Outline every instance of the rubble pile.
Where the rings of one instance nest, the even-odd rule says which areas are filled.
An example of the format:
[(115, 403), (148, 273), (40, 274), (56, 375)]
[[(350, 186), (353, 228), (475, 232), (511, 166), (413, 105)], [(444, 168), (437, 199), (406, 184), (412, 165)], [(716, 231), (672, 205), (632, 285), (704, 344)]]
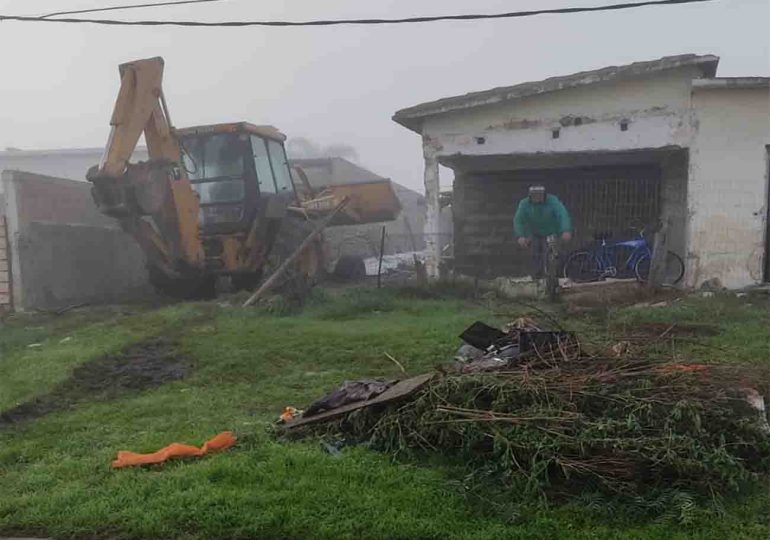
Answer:
[(337, 419), (332, 429), (346, 438), (367, 442), (371, 447), (396, 454), (418, 451), (437, 452), (456, 457), (469, 468), (472, 475), (498, 480), (511, 489), (551, 496), (577, 495), (587, 490), (637, 497), (673, 490), (710, 497), (738, 491), (770, 474), (770, 432), (763, 397), (768, 395), (768, 372), (752, 367), (688, 364), (649, 358), (635, 358), (618, 351), (588, 355), (572, 333), (542, 331), (535, 322), (522, 320), (501, 331), (476, 322), (463, 335), (466, 345), (461, 348), (454, 365), (437, 374), (410, 395), (385, 405), (362, 407)]

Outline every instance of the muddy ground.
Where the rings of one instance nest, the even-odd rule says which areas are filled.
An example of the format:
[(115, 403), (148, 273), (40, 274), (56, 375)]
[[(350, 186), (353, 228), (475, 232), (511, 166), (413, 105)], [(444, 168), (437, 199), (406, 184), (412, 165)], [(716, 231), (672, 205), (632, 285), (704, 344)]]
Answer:
[(625, 335), (643, 338), (695, 338), (719, 335), (720, 331), (719, 327), (714, 325), (703, 323), (690, 323), (646, 322), (644, 323), (636, 323), (623, 328), (617, 328), (615, 333), (624, 333)]
[(568, 288), (562, 291), (562, 298), (569, 306), (577, 309), (606, 308), (617, 308), (638, 305), (647, 307), (656, 304), (661, 304), (673, 302), (686, 295), (681, 291), (673, 288), (657, 289), (649, 289), (644, 285), (634, 281), (620, 281), (607, 283), (603, 282), (587, 284)]
[(179, 353), (175, 343), (162, 339), (154, 339), (128, 347), (118, 354), (105, 356), (86, 363), (75, 369), (69, 379), (60, 384), (50, 393), (32, 400), (0, 413), (0, 428), (7, 425), (38, 418), (54, 412), (65, 410), (82, 403), (91, 402), (109, 401), (144, 390), (158, 387), (168, 382), (182, 379), (190, 373), (192, 366), (190, 359)]

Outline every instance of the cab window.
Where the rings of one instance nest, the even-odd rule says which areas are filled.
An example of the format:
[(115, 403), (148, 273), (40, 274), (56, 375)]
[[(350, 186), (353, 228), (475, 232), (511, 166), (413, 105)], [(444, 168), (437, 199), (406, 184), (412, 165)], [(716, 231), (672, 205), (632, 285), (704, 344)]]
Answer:
[(192, 183), (192, 187), (196, 190), (200, 197), (201, 204), (208, 204), (238, 202), (244, 199), (245, 193), (245, 185), (242, 179), (234, 180), (223, 180), (208, 182), (200, 182)]
[(270, 157), (275, 175), (277, 189), (279, 193), (291, 192), (293, 189), (289, 167), (283, 145), (278, 142), (273, 140), (269, 140), (268, 145)]
[(276, 188), (265, 142), (262, 138), (252, 135), (251, 140), (256, 174), (259, 187), (260, 193), (276, 193)]
[(191, 181), (229, 177), (242, 177), (244, 172), (243, 148), (244, 142), (238, 135), (229, 133), (222, 133), (204, 137), (190, 137), (183, 140), (183, 157), (185, 166)]

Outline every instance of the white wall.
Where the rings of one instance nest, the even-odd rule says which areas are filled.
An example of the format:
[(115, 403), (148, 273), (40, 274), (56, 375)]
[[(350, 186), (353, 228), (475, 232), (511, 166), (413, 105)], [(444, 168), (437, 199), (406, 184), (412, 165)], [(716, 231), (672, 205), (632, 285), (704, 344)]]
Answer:
[[(687, 144), (691, 137), (691, 126), (688, 115), (691, 79), (699, 75), (699, 68), (683, 68), (639, 79), (598, 84), (530, 97), (513, 102), (448, 113), (425, 121), (423, 133), (436, 155), (445, 156), (457, 154), (480, 155), (538, 152), (576, 152), (645, 149)], [(570, 117), (581, 117), (583, 122), (581, 126), (570, 125), (565, 127), (559, 122)], [(624, 132), (619, 129), (621, 120), (629, 120), (629, 130)], [(561, 128), (558, 140), (551, 137), (554, 128)], [(477, 137), (485, 138), (484, 144), (478, 144)]]
[(687, 285), (695, 286), (705, 280), (718, 277), (726, 287), (733, 289), (762, 281), (765, 243), (768, 195), (768, 158), (766, 145), (770, 143), (770, 91), (766, 88), (743, 89), (715, 88), (693, 88), (692, 100), (695, 134), (690, 151), (690, 166), (688, 192), (689, 219), (688, 242), (689, 248)]

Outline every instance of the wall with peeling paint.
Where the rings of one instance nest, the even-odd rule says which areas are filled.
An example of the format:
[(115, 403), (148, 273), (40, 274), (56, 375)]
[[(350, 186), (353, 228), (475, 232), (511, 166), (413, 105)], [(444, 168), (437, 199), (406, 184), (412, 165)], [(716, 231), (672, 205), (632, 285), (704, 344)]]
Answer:
[(694, 136), (690, 149), (688, 197), (689, 212), (687, 284), (694, 286), (708, 279), (719, 278), (724, 286), (731, 288), (741, 287), (762, 281), (768, 209), (768, 153), (766, 145), (770, 143), (770, 90), (766, 87), (746, 89), (736, 88), (694, 88), (692, 96)]
[[(423, 135), (434, 142), (433, 146), (439, 155), (468, 154), (485, 155), (536, 152), (575, 152), (644, 149), (685, 144), (691, 137), (690, 124), (684, 111), (689, 108), (690, 83), (699, 70), (691, 67), (640, 79), (604, 83), (525, 98), (512, 102), (447, 113), (443, 115), (426, 119), (423, 128)], [(628, 131), (621, 131), (620, 123), (628, 120)], [(559, 138), (553, 139), (553, 129), (559, 129)]]

